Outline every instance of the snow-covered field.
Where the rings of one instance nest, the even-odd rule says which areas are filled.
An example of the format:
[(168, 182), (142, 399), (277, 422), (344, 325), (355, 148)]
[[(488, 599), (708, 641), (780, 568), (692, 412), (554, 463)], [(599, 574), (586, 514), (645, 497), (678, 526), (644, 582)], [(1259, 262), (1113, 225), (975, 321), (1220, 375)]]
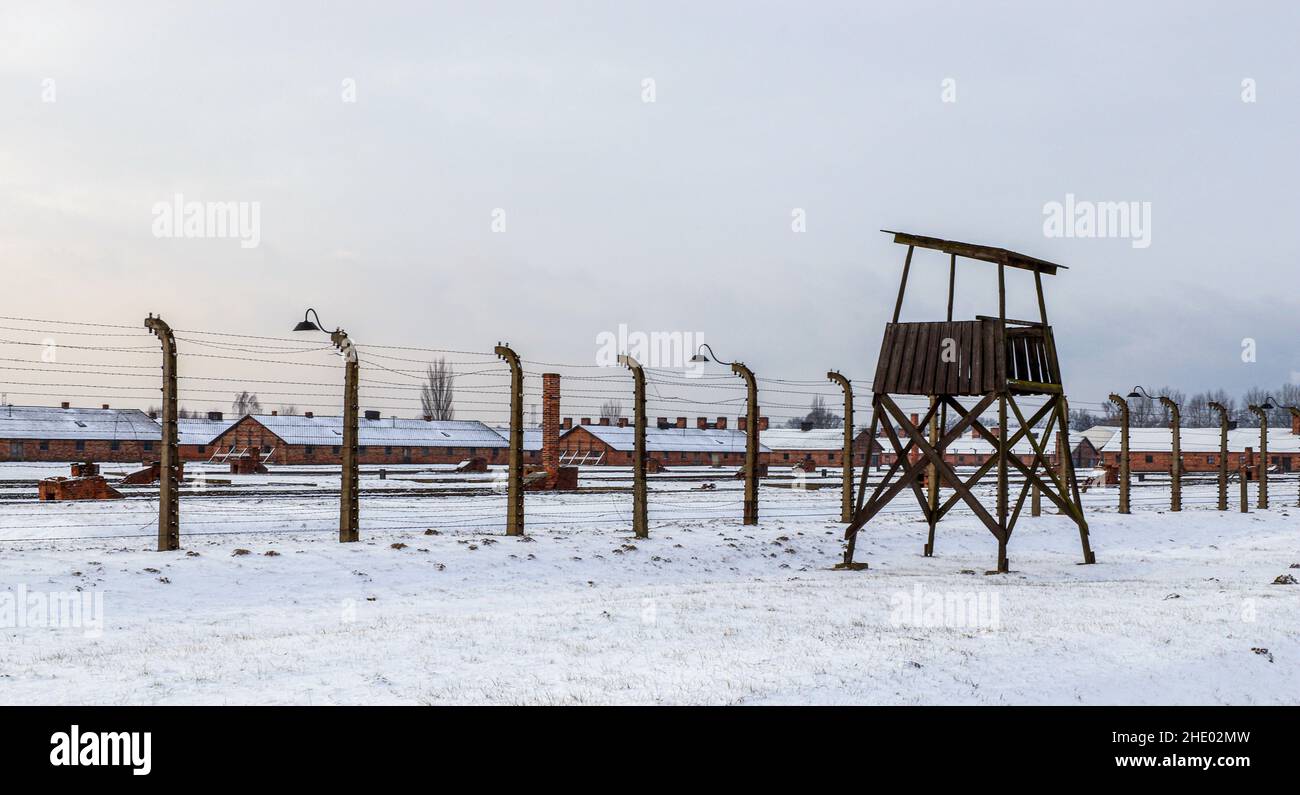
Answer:
[[(1187, 486), (1182, 514), (1159, 510), (1168, 490), (1147, 484), (1135, 491), (1136, 514), (1118, 515), (1113, 488), (1085, 493), (1098, 565), (1082, 567), (1075, 526), (1053, 512), (1022, 518), (1011, 541), (1011, 574), (991, 575), (997, 544), (969, 513), (954, 513), (938, 530), (936, 557), (921, 556), (926, 528), (901, 500), (864, 530), (857, 552), (869, 571), (832, 571), (842, 552), (838, 489), (831, 478), (808, 481), (821, 489), (798, 490), (787, 477), (764, 482), (760, 525), (741, 526), (739, 483), (716, 470), (683, 470), (652, 481), (651, 538), (632, 540), (625, 470), (584, 471), (582, 493), (527, 495), (528, 536), (502, 536), (504, 499), (493, 478), (391, 468), (385, 480), (366, 472), (360, 544), (337, 544), (337, 474), (303, 471), (233, 479), (212, 469), (203, 488), (185, 487), (182, 552), (153, 552), (157, 507), (146, 488), (114, 503), (49, 504), (23, 499), (0, 502), (0, 703), (221, 704), (491, 703), (496, 704), (712, 703), (1263, 704), (1300, 703), (1300, 585), (1272, 585), (1278, 575), (1300, 575), (1300, 527), (1294, 482), (1275, 484), (1273, 510), (1241, 513), (1213, 511), (1213, 486)], [(75, 596), (103, 626), (64, 627), (32, 610)], [(0, 467), (1, 495), (35, 494), (21, 482), (65, 467)], [(19, 618), (12, 609), (21, 596), (29, 613)]]

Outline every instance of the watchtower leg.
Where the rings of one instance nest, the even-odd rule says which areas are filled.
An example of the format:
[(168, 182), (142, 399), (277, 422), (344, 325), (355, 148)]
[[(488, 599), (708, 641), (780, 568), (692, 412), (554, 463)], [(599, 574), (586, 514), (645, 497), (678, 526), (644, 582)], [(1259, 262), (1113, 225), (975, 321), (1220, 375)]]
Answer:
[(1058, 420), (1062, 442), (1062, 464), (1068, 473), (1068, 482), (1071, 488), (1071, 494), (1075, 508), (1075, 519), (1079, 529), (1084, 560), (1084, 564), (1095, 564), (1095, 556), (1090, 546), (1088, 525), (1083, 513), (1080, 492), (1078, 487), (1077, 478), (1072, 459), (1072, 448), (1069, 437), (1069, 414), (1067, 398), (1062, 394), (1057, 399)]
[(1000, 532), (998, 536), (998, 555), (997, 570), (1002, 573), (1009, 572), (1009, 562), (1007, 557), (1008, 527), (1008, 473), (1007, 468), (1009, 451), (1007, 447), (1007, 395), (1001, 394), (998, 399), (999, 407), (997, 494), (997, 515)]
[[(927, 557), (932, 556), (934, 546), (936, 525), (939, 518), (938, 509), (939, 484), (938, 479), (939, 473), (937, 467), (932, 463), (927, 469), (927, 503), (930, 510), (928, 535), (923, 554)], [(932, 414), (929, 426), (929, 440), (932, 447), (939, 443), (939, 421), (938, 412), (933, 411), (938, 398), (931, 396), (930, 403)], [(941, 448), (938, 453), (944, 454)], [(946, 404), (942, 407), (946, 410)]]

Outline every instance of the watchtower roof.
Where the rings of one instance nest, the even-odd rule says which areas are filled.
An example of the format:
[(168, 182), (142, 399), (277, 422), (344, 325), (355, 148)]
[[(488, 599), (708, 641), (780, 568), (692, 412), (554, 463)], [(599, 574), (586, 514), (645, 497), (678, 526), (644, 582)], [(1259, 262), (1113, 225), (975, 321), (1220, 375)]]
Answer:
[(1006, 266), (1052, 275), (1059, 269), (1068, 269), (1068, 267), (1005, 249), (942, 239), (889, 230), (880, 231), (894, 235), (894, 242), (905, 245), (936, 250), (966, 258), (1002, 264)]

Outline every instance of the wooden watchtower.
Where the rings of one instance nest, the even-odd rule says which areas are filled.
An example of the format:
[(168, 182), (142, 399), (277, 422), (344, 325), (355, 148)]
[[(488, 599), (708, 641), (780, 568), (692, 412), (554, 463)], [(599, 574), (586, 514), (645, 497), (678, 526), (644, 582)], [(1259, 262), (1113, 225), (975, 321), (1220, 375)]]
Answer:
[[(1095, 562), (1070, 458), (1068, 408), (1042, 288), (1042, 274), (1054, 275), (1062, 266), (1003, 249), (884, 230), (907, 248), (893, 319), (886, 327), (873, 384), (872, 416), (868, 438), (874, 439), (881, 426), (896, 455), (891, 466), (866, 500), (870, 460), (864, 464), (854, 516), (846, 531), (845, 567), (852, 567), (857, 532), (888, 503), (908, 489), (914, 494), (930, 527), (924, 554), (933, 554), (935, 525), (959, 500), (967, 505), (998, 540), (998, 571), (1008, 572), (1007, 544), (1030, 487), (1035, 486), (1078, 525), (1085, 563)], [(913, 254), (916, 248), (937, 250), (950, 255), (947, 318), (944, 322), (899, 322)], [(952, 317), (958, 257), (996, 264), (998, 271), (999, 315), (956, 321)], [(1040, 315), (1039, 321), (1007, 319), (1005, 275), (1009, 268), (1033, 273)], [(964, 481), (945, 460), (944, 451), (970, 429), (989, 442), (995, 452)], [(896, 395), (929, 397), (929, 411), (915, 423), (894, 399)], [(991, 514), (973, 492), (992, 471), (996, 478), (996, 506)], [(1045, 440), (1050, 439), (1056, 425), (1062, 437), (1061, 467), (1055, 472), (1049, 463)], [(1012, 508), (1009, 499), (1009, 470), (1014, 470), (1024, 480)], [(979, 417), (996, 404), (998, 417), (996, 433), (983, 426)], [(1034, 452), (1024, 461), (1012, 449), (1026, 439)], [(1046, 398), (1026, 414), (1020, 405)], [(940, 486), (951, 489), (953, 493), (940, 503)], [(1013, 433), (1008, 426), (1008, 410), (1019, 426)], [(955, 424), (948, 426), (948, 410), (955, 412)]]

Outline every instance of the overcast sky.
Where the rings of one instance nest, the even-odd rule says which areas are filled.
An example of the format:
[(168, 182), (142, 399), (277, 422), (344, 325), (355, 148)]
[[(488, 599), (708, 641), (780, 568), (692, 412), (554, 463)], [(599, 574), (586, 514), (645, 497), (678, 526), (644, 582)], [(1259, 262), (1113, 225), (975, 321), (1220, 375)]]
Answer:
[[(870, 378), (905, 253), (880, 228), (1006, 247), (1070, 266), (1046, 284), (1068, 392), (1083, 403), (1138, 383), (1240, 390), (1300, 379), (1300, 277), (1296, 274), (1300, 121), (1297, 5), (1276, 2), (892, 3), (101, 3), (5, 2), (0, 8), (0, 241), (5, 315), (134, 323), (156, 311), (179, 327), (283, 336), (308, 304), (360, 341), (483, 350), (504, 339), (535, 361), (593, 362), (598, 333), (617, 329), (698, 332), (725, 358), (742, 358), (762, 375), (819, 379), (829, 367)], [(179, 194), (192, 201), (260, 203), (260, 242), (155, 237), (153, 206)], [(1070, 194), (1080, 201), (1150, 203), (1150, 246), (1123, 239), (1047, 238), (1043, 207)], [(942, 320), (946, 259), (934, 252), (918, 256), (903, 319)], [(957, 317), (997, 313), (995, 267), (966, 260), (959, 271)], [(1012, 271), (1010, 315), (1034, 318), (1031, 278)], [(1257, 362), (1242, 362), (1243, 338), (1256, 340)], [(791, 228), (795, 209), (805, 212), (806, 232)], [(504, 210), (505, 232), (492, 231), (496, 209)]]

